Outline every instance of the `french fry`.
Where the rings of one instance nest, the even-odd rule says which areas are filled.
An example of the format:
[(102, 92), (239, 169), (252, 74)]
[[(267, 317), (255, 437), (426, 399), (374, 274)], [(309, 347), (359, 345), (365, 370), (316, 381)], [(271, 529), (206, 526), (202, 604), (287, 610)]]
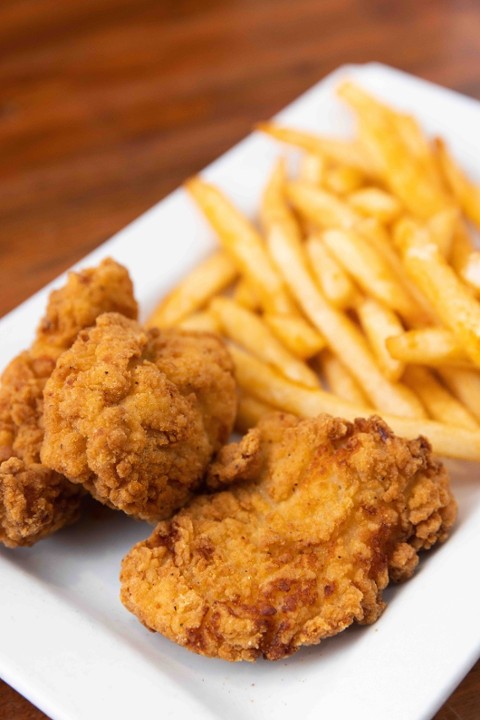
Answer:
[(325, 187), (330, 191), (339, 195), (346, 195), (355, 191), (362, 187), (365, 183), (365, 175), (357, 168), (347, 165), (338, 165), (325, 171), (324, 183)]
[(391, 310), (373, 298), (364, 298), (357, 306), (356, 310), (363, 330), (377, 359), (379, 366), (386, 378), (392, 381), (400, 380), (405, 368), (404, 363), (391, 355), (386, 344), (387, 339), (393, 335), (397, 335), (403, 332), (403, 327), (397, 315)]
[(347, 317), (330, 306), (315, 285), (307, 266), (307, 258), (304, 254), (298, 230), (293, 216), (284, 201), (283, 195), (285, 174), (283, 166), (279, 164), (272, 176), (262, 199), (262, 218), (266, 228), (268, 245), (272, 256), (292, 294), (309, 319), (320, 331), (330, 347), (341, 357), (345, 358), (345, 363), (350, 371), (365, 388), (366, 395), (377, 408), (384, 409), (403, 407), (407, 416), (421, 417), (425, 414), (423, 408), (414, 395), (404, 387), (391, 383), (385, 379), (377, 366), (364, 338), (355, 326)]
[[(431, 310), (425, 304), (425, 300), (421, 297), (399, 265), (399, 260), (395, 253), (388, 245), (388, 236), (384, 237), (385, 230), (376, 219), (363, 217), (353, 210), (349, 205), (332, 194), (305, 183), (287, 183), (287, 193), (289, 198), (298, 211), (308, 220), (320, 227), (328, 228), (350, 230), (354, 229), (364, 237), (368, 239), (369, 243), (361, 243), (367, 249), (363, 251), (367, 257), (362, 267), (370, 273), (381, 264), (383, 273), (387, 272), (385, 262), (390, 266), (390, 279), (395, 278), (397, 299), (400, 303), (400, 307), (394, 309), (401, 309), (402, 314), (411, 322), (423, 322), (431, 320)], [(373, 253), (374, 249), (378, 257), (373, 261)], [(362, 247), (358, 243), (357, 250)], [(384, 296), (382, 301), (387, 302)], [(417, 304), (421, 306), (420, 312)], [(348, 263), (348, 252), (346, 256)]]
[(446, 145), (442, 139), (436, 137), (435, 146), (443, 173), (450, 188), (465, 214), (470, 219), (480, 228), (480, 187), (474, 184), (457, 164), (447, 149)]
[(233, 282), (238, 273), (236, 266), (230, 258), (222, 251), (217, 251), (193, 269), (159, 304), (153, 312), (147, 322), (148, 327), (171, 327), (187, 316), (202, 308), (212, 296), (221, 291)]
[(465, 258), (465, 262), (462, 267), (461, 272), (462, 279), (474, 290), (476, 295), (480, 294), (480, 251), (473, 251)]
[(217, 297), (210, 303), (210, 310), (227, 336), (266, 362), (271, 364), (287, 377), (294, 381), (309, 387), (318, 387), (319, 381), (315, 373), (303, 362), (290, 353), (269, 329), (260, 317), (242, 307), (229, 298)]
[(445, 366), (470, 366), (471, 362), (462, 347), (458, 342), (454, 334), (448, 330), (440, 327), (428, 327), (426, 328), (410, 330), (397, 335), (389, 337), (386, 341), (386, 345), (391, 356), (404, 363), (436, 367)]
[(323, 228), (340, 228), (349, 229), (355, 227), (361, 218), (347, 203), (339, 199), (333, 194), (311, 184), (298, 181), (288, 183), (286, 189), (288, 197), (298, 211), (308, 220)]
[(260, 304), (257, 295), (251, 285), (245, 277), (241, 277), (238, 281), (233, 292), (233, 299), (238, 303), (249, 310), (256, 311), (260, 309)]
[(452, 244), (450, 254), (450, 261), (452, 266), (460, 277), (471, 287), (473, 288), (476, 294), (480, 294), (480, 253), (474, 246), (464, 222), (459, 219), (452, 240)]
[[(348, 276), (322, 242), (311, 239), (307, 244), (314, 274), (324, 290), (328, 298), (338, 307), (345, 307), (352, 302), (356, 294), (356, 289)], [(281, 160), (277, 165), (271, 177), (263, 194), (261, 208), (261, 216), (266, 235), (277, 225), (283, 228), (283, 231), (293, 236), (298, 236), (299, 230), (297, 223), (286, 203), (285, 194), (287, 190), (287, 184), (284, 164)], [(338, 203), (340, 210), (346, 205)], [(329, 195), (330, 200), (333, 195)]]
[(278, 408), (273, 407), (242, 391), (241, 391), (238, 398), (237, 413), (235, 424), (235, 429), (241, 433), (246, 433), (250, 428), (255, 427), (263, 416), (273, 412), (278, 412)]
[(287, 227), (288, 231), (293, 233), (297, 232), (297, 224), (295, 219), (286, 204), (285, 199), (285, 194), (287, 178), (286, 167), (284, 158), (280, 158), (276, 163), (264, 190), (261, 199), (260, 214), (261, 224), (266, 234), (272, 226), (281, 225)]
[(366, 187), (350, 194), (347, 199), (349, 203), (355, 211), (368, 217), (372, 217), (383, 223), (388, 224), (397, 218), (402, 210), (401, 204), (394, 196), (379, 188), (375, 187)]
[(301, 148), (311, 154), (318, 155), (355, 168), (370, 177), (377, 177), (378, 171), (371, 158), (357, 142), (331, 138), (323, 138), (311, 133), (282, 126), (269, 122), (256, 124), (257, 129), (282, 142)]
[[(299, 230), (296, 220), (287, 206), (285, 198), (286, 172), (285, 161), (281, 158), (276, 164), (262, 196), (261, 205), (261, 221), (266, 235), (274, 228), (278, 226), (286, 233), (297, 235)], [(315, 344), (318, 348), (318, 338), (321, 338), (324, 347), (325, 343), (318, 331), (313, 329), (298, 313), (296, 323), (296, 327), (287, 321), (282, 323), (273, 321), (277, 336), (283, 335), (284, 341), (287, 347), (294, 345), (298, 346), (298, 339), (294, 340), (294, 335), (300, 333), (305, 338), (310, 328), (310, 347)], [(317, 338), (312, 337), (312, 332), (317, 334)], [(294, 322), (295, 314), (290, 315)], [(347, 280), (350, 288), (352, 288), (351, 283)]]
[(451, 391), (475, 417), (480, 422), (480, 374), (477, 370), (458, 368), (448, 368), (439, 368), (438, 372), (444, 382)]
[[(358, 417), (365, 417), (371, 415), (371, 410), (348, 402), (320, 389), (308, 389), (286, 379), (267, 365), (240, 349), (233, 347), (230, 350), (234, 362), (237, 381), (243, 390), (267, 404), (302, 417), (314, 417), (324, 412), (352, 421)], [(480, 431), (461, 428), (427, 419), (409, 419), (388, 414), (381, 413), (383, 418), (393, 431), (406, 438), (413, 439), (421, 435), (427, 437), (436, 453), (449, 457), (480, 461)]]
[(439, 381), (432, 372), (423, 367), (415, 366), (409, 366), (405, 372), (405, 381), (420, 398), (432, 418), (454, 426), (475, 430), (480, 430), (480, 425), (473, 416)]
[[(412, 298), (418, 296), (418, 292), (411, 289), (411, 283), (404, 278), (398, 260), (381, 237), (385, 231), (375, 219), (363, 218), (347, 204), (333, 195), (306, 183), (287, 183), (287, 194), (297, 210), (309, 220), (321, 227), (351, 231), (357, 231), (355, 235), (350, 237), (350, 249), (337, 247), (337, 252), (343, 251), (342, 258), (347, 264), (349, 269), (355, 272), (357, 282), (361, 278), (369, 287), (375, 274), (385, 293), (376, 295), (377, 298), (398, 311), (409, 321), (420, 322), (431, 316), (423, 301), (419, 301), (423, 311), (420, 318), (419, 310)], [(364, 255), (363, 262), (358, 263), (359, 254)], [(388, 289), (381, 278), (388, 278)], [(355, 249), (355, 262), (353, 258), (353, 245)], [(333, 253), (335, 248), (328, 246)], [(385, 246), (378, 252), (380, 245)], [(360, 277), (360, 270), (364, 271)], [(364, 239), (368, 238), (368, 244)]]
[(325, 347), (325, 341), (316, 328), (313, 328), (301, 315), (282, 315), (264, 314), (262, 319), (274, 334), (290, 352), (300, 359), (307, 359), (313, 357)]
[(339, 88), (339, 94), (358, 114), (361, 121), (364, 138), (367, 142), (370, 153), (383, 168), (383, 177), (393, 192), (410, 212), (421, 219), (427, 219), (449, 204), (449, 197), (443, 188), (439, 178), (434, 175), (427, 169), (423, 158), (413, 154), (410, 150), (404, 128), (399, 127), (399, 115), (376, 100), (353, 83), (345, 82)]
[(337, 86), (337, 95), (348, 104), (352, 106), (359, 116), (359, 119), (379, 122), (388, 122), (398, 133), (398, 127), (396, 127), (400, 113), (370, 94), (358, 85), (347, 79)]
[(273, 266), (260, 236), (253, 226), (241, 212), (215, 187), (197, 177), (189, 180), (186, 186), (188, 191), (205, 215), (216, 232), (225, 249), (231, 256), (244, 276), (248, 278), (256, 292), (264, 309), (271, 312), (288, 313), (293, 310), (292, 303), (287, 293), (283, 282)]
[(445, 258), (449, 259), (451, 252), (454, 239), (457, 229), (459, 221), (459, 214), (457, 208), (449, 207), (432, 216), (427, 223), (427, 227), (430, 237), (438, 247), (440, 252)]
[(349, 401), (363, 407), (368, 407), (369, 403), (360, 386), (339, 358), (326, 348), (318, 358), (318, 365), (325, 378), (330, 391), (335, 395), (342, 399)]
[(389, 382), (381, 373), (365, 340), (358, 329), (347, 316), (330, 306), (315, 284), (309, 272), (300, 239), (287, 231), (285, 227), (274, 226), (268, 234), (268, 243), (272, 257), (281, 272), (291, 292), (308, 318), (320, 331), (331, 349), (342, 358), (345, 364), (364, 389), (367, 396), (374, 406), (385, 412), (395, 412), (406, 417), (422, 417), (425, 413), (421, 404), (411, 391), (403, 386)]
[(372, 413), (371, 408), (357, 406), (350, 402), (343, 400), (320, 388), (307, 388), (286, 378), (276, 370), (244, 350), (234, 346), (229, 346), (229, 350), (234, 362), (236, 379), (242, 391), (277, 409), (307, 417), (315, 416), (323, 412), (337, 416), (353, 418), (359, 416), (367, 416)]
[(427, 179), (437, 187), (442, 185), (442, 180), (435, 154), (435, 150), (432, 143), (428, 140), (416, 120), (413, 116), (395, 112), (393, 115), (394, 121), (401, 136), (405, 144), (411, 153), (421, 165)]
[(182, 329), (189, 330), (193, 330), (203, 332), (207, 332), (220, 333), (220, 326), (212, 314), (206, 310), (202, 312), (198, 312), (188, 316), (180, 321), (177, 326)]
[(437, 246), (429, 238), (428, 234), (414, 223), (405, 221), (397, 227), (395, 238), (402, 252), (404, 263), (408, 273), (428, 299), (436, 311), (440, 319), (454, 334), (475, 365), (480, 366), (480, 305), (471, 292), (462, 282), (440, 253)]
[(368, 293), (388, 307), (399, 312), (404, 317), (411, 317), (416, 309), (406, 292), (381, 254), (377, 253), (368, 240), (353, 230), (326, 230), (323, 235), (323, 240), (330, 251), (342, 266), (366, 293)]
[(321, 185), (324, 180), (326, 169), (326, 161), (323, 155), (319, 154), (314, 154), (307, 152), (300, 159), (298, 171), (298, 179), (316, 185)]
[(352, 305), (358, 293), (355, 286), (346, 272), (326, 246), (320, 234), (311, 234), (307, 239), (305, 246), (306, 251), (309, 258), (313, 274), (325, 296), (334, 306), (340, 309), (346, 308)]
[(411, 310), (406, 318), (409, 324), (415, 327), (436, 323), (437, 319), (431, 306), (415, 284), (411, 280), (402, 264), (400, 256), (392, 245), (390, 237), (386, 232), (384, 227), (376, 220), (372, 218), (364, 218), (359, 227), (360, 232), (368, 238), (370, 244), (388, 265), (405, 292), (413, 302)]
[[(262, 197), (261, 210), (262, 223), (266, 234), (278, 225), (285, 232), (293, 236), (299, 236), (299, 227), (291, 211), (286, 204), (287, 181), (284, 162), (280, 160), (273, 172)], [(323, 242), (313, 240), (307, 242), (314, 269), (314, 273), (329, 297), (335, 305), (343, 307), (352, 302), (356, 294), (356, 289), (344, 271), (332, 256), (327, 249), (316, 247)], [(346, 205), (339, 202), (340, 209)], [(335, 196), (329, 195), (330, 200)]]

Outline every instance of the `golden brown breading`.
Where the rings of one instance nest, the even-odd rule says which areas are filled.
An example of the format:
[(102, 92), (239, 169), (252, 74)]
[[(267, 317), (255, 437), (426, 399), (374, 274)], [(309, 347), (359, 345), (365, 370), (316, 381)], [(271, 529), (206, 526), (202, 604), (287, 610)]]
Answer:
[(70, 347), (81, 329), (92, 326), (99, 315), (106, 312), (116, 312), (135, 320), (138, 314), (138, 305), (134, 295), (132, 282), (127, 269), (111, 258), (106, 258), (98, 266), (77, 272), (70, 272), (65, 286), (51, 292), (46, 313), (39, 325), (35, 341), (31, 349), (32, 357), (48, 356), (57, 358), (60, 354)]
[(78, 517), (83, 492), (57, 473), (42, 466), (40, 460), (40, 450), (43, 439), (43, 390), (59, 355), (69, 347), (81, 329), (94, 323), (98, 314), (109, 310), (121, 312), (133, 318), (137, 316), (137, 304), (133, 295), (133, 288), (127, 270), (111, 259), (106, 259), (97, 267), (70, 274), (64, 287), (51, 293), (45, 315), (40, 323), (32, 346), (11, 361), (2, 375), (0, 393), (0, 541), (9, 546), (30, 545)]
[[(349, 422), (327, 416), (304, 420), (278, 413), (268, 417), (240, 443), (227, 451), (223, 458), (244, 474), (252, 464), (253, 434), (259, 437), (260, 468), (255, 481), (236, 485), (218, 494), (199, 496), (167, 522), (160, 522), (149, 539), (136, 545), (124, 559), (121, 574), (121, 601), (149, 628), (198, 653), (230, 660), (279, 659), (294, 653), (301, 645), (313, 645), (355, 623), (374, 623), (385, 607), (381, 593), (391, 579), (399, 582), (411, 576), (418, 562), (418, 552), (446, 539), (457, 512), (444, 467), (432, 458), (429, 444), (423, 437), (411, 442), (396, 437), (379, 418)], [(234, 467), (222, 472), (220, 456), (213, 465), (213, 485), (235, 479)]]
[(48, 469), (40, 463), (26, 463), (21, 459), (13, 457), (2, 463), (0, 489), (0, 515), (1, 539), (7, 547), (13, 547), (29, 545), (65, 526), (78, 518), (81, 498), (77, 487), (66, 481), (64, 477)]
[(221, 340), (213, 335), (175, 330), (145, 329), (115, 313), (99, 316), (95, 327), (81, 332), (71, 349), (62, 355), (45, 389), (45, 436), (42, 452), (42, 461), (74, 482), (83, 484), (97, 500), (142, 519), (151, 520), (168, 517), (189, 499), (193, 489), (198, 485), (213, 454), (227, 440), (232, 428), (236, 410), (236, 396), (232, 361)]

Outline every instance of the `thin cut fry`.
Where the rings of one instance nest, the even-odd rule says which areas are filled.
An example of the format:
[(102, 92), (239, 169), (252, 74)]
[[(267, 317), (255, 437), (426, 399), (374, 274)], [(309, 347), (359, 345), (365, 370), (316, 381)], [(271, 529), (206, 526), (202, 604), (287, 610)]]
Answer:
[(340, 86), (339, 93), (357, 112), (360, 118), (364, 138), (368, 143), (368, 149), (382, 166), (384, 178), (394, 193), (409, 211), (420, 218), (427, 219), (449, 204), (449, 199), (440, 182), (440, 178), (433, 175), (425, 163), (425, 159), (410, 152), (409, 142), (405, 135), (404, 127), (399, 122), (399, 114), (377, 101), (353, 83), (347, 82)]
[(416, 119), (412, 116), (394, 112), (393, 115), (396, 126), (405, 144), (421, 166), (426, 178), (435, 186), (442, 186), (442, 180), (435, 155), (435, 151), (433, 145), (426, 137), (419, 125)]
[(379, 366), (386, 378), (392, 381), (398, 381), (403, 373), (405, 367), (403, 362), (393, 357), (390, 353), (386, 344), (387, 338), (403, 333), (403, 326), (395, 313), (391, 310), (372, 298), (365, 298), (357, 307), (358, 318), (378, 362)]
[(234, 262), (222, 251), (217, 251), (193, 269), (160, 303), (147, 321), (147, 325), (151, 327), (168, 327), (177, 324), (181, 319), (203, 307), (211, 297), (221, 291), (233, 282), (238, 272)]
[(298, 173), (298, 178), (302, 181), (316, 185), (321, 185), (324, 180), (326, 168), (326, 161), (323, 155), (317, 154), (312, 154), (307, 152), (300, 158)]
[(471, 365), (471, 362), (452, 332), (441, 327), (433, 327), (412, 330), (390, 337), (385, 342), (392, 357), (409, 364), (424, 365), (435, 367), (444, 366), (460, 366)]
[(450, 207), (443, 210), (430, 218), (428, 222), (427, 227), (430, 237), (438, 247), (440, 252), (445, 258), (449, 259), (455, 235), (457, 231), (459, 216), (457, 208)]
[(187, 188), (190, 194), (200, 207), (215, 230), (226, 251), (231, 255), (241, 272), (248, 278), (255, 290), (265, 310), (273, 312), (286, 313), (293, 311), (292, 304), (281, 279), (272, 264), (261, 238), (253, 226), (241, 212), (215, 187), (197, 177), (190, 180), (187, 184)]
[[(386, 263), (390, 269), (390, 275), (395, 278), (400, 299), (403, 317), (413, 324), (420, 324), (433, 321), (431, 309), (406, 274), (402, 267), (398, 256), (390, 245), (389, 238), (384, 228), (376, 219), (363, 217), (357, 213), (345, 202), (333, 195), (313, 186), (298, 182), (287, 184), (287, 191), (290, 199), (298, 211), (308, 220), (321, 227), (349, 230), (354, 229), (368, 240), (368, 248), (367, 243), (363, 243), (367, 249), (363, 252), (371, 259), (374, 250), (378, 257), (374, 262), (377, 267), (380, 263), (384, 268)], [(363, 267), (367, 266), (367, 274), (370, 264), (368, 260)]]
[(368, 240), (352, 230), (326, 230), (323, 235), (323, 239), (327, 247), (341, 265), (367, 294), (371, 295), (378, 300), (407, 318), (412, 316), (416, 310), (411, 299), (400, 284), (390, 267), (381, 254), (377, 253)]
[(326, 171), (324, 179), (324, 184), (327, 189), (339, 195), (346, 195), (355, 191), (362, 187), (365, 183), (365, 175), (357, 168), (347, 165), (338, 165)]
[(258, 123), (257, 128), (278, 140), (298, 147), (312, 154), (318, 154), (340, 163), (354, 167), (371, 177), (376, 177), (378, 173), (372, 159), (357, 142), (331, 138), (323, 138), (311, 133), (268, 123)]
[(480, 305), (471, 292), (461, 281), (439, 252), (438, 247), (430, 241), (427, 233), (412, 222), (404, 221), (397, 227), (396, 240), (401, 249), (406, 269), (410, 276), (420, 288), (434, 307), (441, 321), (452, 331), (471, 359), (476, 365), (480, 365)]
[(271, 364), (287, 377), (308, 387), (318, 387), (319, 383), (317, 376), (307, 365), (289, 352), (269, 329), (260, 317), (242, 307), (229, 298), (217, 297), (211, 302), (210, 309), (227, 336), (247, 349), (261, 359)]
[(471, 181), (455, 161), (448, 151), (446, 145), (442, 139), (437, 138), (435, 144), (440, 164), (448, 184), (467, 217), (480, 227), (480, 186), (475, 185)]
[(381, 373), (365, 340), (358, 329), (346, 315), (331, 307), (316, 286), (308, 270), (301, 243), (298, 237), (292, 234), (286, 233), (284, 228), (277, 226), (268, 234), (268, 243), (272, 255), (291, 291), (308, 318), (320, 331), (332, 350), (342, 358), (350, 371), (362, 385), (366, 394), (374, 406), (386, 412), (395, 412), (406, 417), (421, 417), (425, 414), (422, 406), (415, 396), (406, 387), (389, 382)]
[(413, 300), (412, 315), (408, 317), (408, 324), (414, 327), (433, 324), (437, 319), (431, 306), (427, 300), (410, 278), (402, 264), (400, 256), (396, 250), (392, 245), (390, 236), (386, 232), (384, 227), (376, 220), (372, 218), (365, 218), (362, 222), (360, 227), (361, 233), (367, 237), (371, 246), (375, 249), (378, 254), (382, 256), (392, 271), (395, 275), (398, 282), (403, 288), (405, 292)]
[(323, 228), (339, 228), (350, 229), (357, 225), (361, 218), (347, 203), (339, 199), (333, 194), (313, 185), (304, 182), (296, 181), (288, 183), (286, 188), (289, 199), (297, 210), (308, 220)]
[(324, 376), (329, 388), (332, 393), (340, 398), (351, 402), (363, 407), (369, 407), (369, 402), (358, 383), (338, 357), (327, 349), (320, 354), (318, 363)]
[(480, 429), (480, 425), (473, 416), (439, 381), (432, 372), (423, 367), (411, 366), (405, 371), (405, 381), (421, 399), (433, 419), (455, 426), (474, 430)]
[(241, 391), (238, 398), (237, 413), (235, 424), (235, 429), (242, 434), (247, 432), (250, 428), (255, 427), (263, 416), (273, 412), (277, 412), (278, 409), (242, 391)]
[(260, 304), (257, 295), (249, 282), (245, 277), (241, 277), (238, 281), (233, 292), (233, 299), (238, 303), (249, 310), (256, 311), (260, 309)]
[(465, 224), (462, 220), (459, 220), (456, 227), (452, 240), (452, 245), (450, 255), (450, 262), (457, 273), (478, 295), (480, 292), (480, 252), (475, 249)]
[[(371, 410), (348, 402), (320, 389), (308, 389), (286, 379), (268, 366), (247, 353), (232, 347), (231, 352), (234, 362), (237, 380), (241, 388), (262, 401), (279, 409), (303, 417), (314, 417), (325, 412), (335, 416), (339, 416), (351, 421), (358, 417), (365, 417), (371, 415)], [(421, 435), (427, 437), (436, 453), (450, 457), (480, 461), (480, 431), (461, 428), (426, 419), (407, 419), (388, 414), (380, 414), (393, 431), (404, 437), (412, 439)]]
[[(364, 218), (357, 213), (346, 203), (329, 193), (306, 183), (292, 182), (287, 184), (287, 191), (289, 198), (300, 213), (309, 220), (321, 227), (351, 231), (359, 231), (353, 236), (355, 251), (355, 261), (352, 256), (352, 241), (348, 250), (337, 243), (338, 252), (343, 249), (342, 259), (338, 257), (333, 246), (328, 245), (330, 250), (349, 272), (353, 270), (355, 279), (360, 282), (360, 270), (362, 270), (362, 282), (370, 288), (373, 274), (377, 277), (383, 287), (386, 282), (380, 278), (388, 278), (389, 289), (382, 287), (386, 294), (377, 294), (377, 298), (398, 311), (407, 319), (421, 322), (429, 315), (423, 304), (421, 314), (413, 301), (415, 291), (411, 292), (408, 281), (404, 280), (398, 261), (391, 258), (392, 253), (380, 239), (378, 235), (386, 232), (374, 219)], [(364, 256), (363, 262), (358, 262), (359, 254)], [(385, 245), (381, 252), (378, 252), (378, 245)], [(388, 253), (391, 259), (386, 259)], [(360, 238), (358, 232), (362, 233)]]
[(325, 347), (325, 341), (316, 328), (313, 328), (301, 315), (283, 315), (263, 314), (263, 320), (271, 330), (287, 349), (300, 359), (307, 359), (313, 357)]
[(209, 311), (204, 311), (202, 312), (194, 313), (181, 320), (178, 325), (181, 329), (198, 331), (203, 332), (207, 332), (220, 333), (220, 327), (214, 316)]
[(314, 416), (324, 411), (335, 416), (348, 417), (367, 416), (372, 413), (371, 408), (357, 406), (350, 402), (343, 400), (320, 388), (307, 388), (287, 379), (273, 368), (242, 349), (234, 346), (228, 346), (234, 362), (236, 379), (241, 389), (245, 392), (278, 409), (294, 413), (303, 416)]
[(325, 296), (336, 308), (343, 309), (351, 306), (358, 293), (356, 288), (346, 272), (326, 246), (321, 235), (317, 234), (312, 234), (308, 238), (305, 244), (305, 248), (310, 261), (311, 267), (313, 274)]
[(280, 158), (275, 165), (262, 195), (260, 213), (262, 227), (266, 233), (274, 226), (278, 224), (286, 227), (289, 232), (297, 233), (298, 229), (297, 223), (286, 204), (285, 196), (287, 176), (284, 158)]
[(364, 215), (375, 218), (381, 222), (387, 224), (396, 219), (399, 215), (402, 209), (400, 202), (394, 196), (389, 193), (376, 187), (367, 187), (352, 193), (348, 198), (349, 203), (355, 211)]
[(480, 373), (476, 370), (456, 368), (448, 368), (439, 368), (438, 371), (442, 379), (451, 391), (463, 404), (472, 413), (476, 419), (480, 421)]

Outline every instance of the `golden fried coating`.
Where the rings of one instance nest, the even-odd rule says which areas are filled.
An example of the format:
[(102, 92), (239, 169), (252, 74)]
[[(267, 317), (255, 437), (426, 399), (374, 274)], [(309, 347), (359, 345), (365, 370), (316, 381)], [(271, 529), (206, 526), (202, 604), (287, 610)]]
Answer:
[(199, 496), (167, 522), (160, 522), (149, 539), (136, 545), (124, 559), (121, 574), (121, 601), (149, 628), (198, 653), (230, 660), (279, 659), (294, 653), (301, 645), (313, 645), (355, 623), (372, 624), (385, 608), (382, 592), (390, 580), (401, 581), (411, 576), (418, 562), (418, 552), (446, 539), (457, 513), (445, 468), (432, 458), (429, 444), (423, 437), (411, 442), (396, 437), (379, 418), (349, 422), (327, 416), (304, 420), (278, 413), (266, 418), (239, 443), (226, 450), (212, 465), (209, 480), (215, 487), (235, 480), (235, 466), (244, 479), (256, 472), (255, 479), (213, 495)]
[(50, 294), (47, 311), (38, 328), (35, 341), (30, 351), (33, 357), (57, 357), (72, 345), (79, 331), (94, 324), (97, 317), (104, 312), (116, 312), (135, 320), (138, 314), (138, 305), (134, 297), (132, 281), (126, 268), (110, 258), (106, 258), (98, 266), (80, 271), (69, 273), (66, 285)]
[(81, 329), (94, 323), (98, 314), (111, 310), (123, 313), (133, 318), (137, 316), (137, 304), (134, 298), (132, 284), (126, 269), (111, 259), (106, 259), (97, 267), (70, 274), (64, 287), (51, 293), (45, 315), (40, 323), (32, 346), (11, 361), (1, 376), (0, 397), (0, 541), (9, 546), (30, 545), (74, 520), (79, 514), (82, 489), (72, 485), (63, 477), (41, 465), (40, 450), (43, 439), (43, 390), (59, 355), (69, 347)]
[(64, 477), (46, 468), (40, 463), (29, 464), (18, 458), (13, 457), (2, 463), (0, 489), (0, 525), (2, 533), (1, 539), (7, 547), (13, 547), (29, 545), (61, 528), (77, 519), (79, 514), (80, 495), (77, 487), (66, 481)]
[(198, 485), (213, 454), (227, 440), (233, 425), (236, 409), (236, 397), (232, 362), (220, 339), (213, 335), (175, 330), (145, 329), (117, 314), (106, 314), (99, 317), (95, 327), (81, 332), (71, 349), (62, 355), (45, 389), (45, 437), (42, 450), (42, 461), (74, 482), (82, 484), (99, 501), (137, 517), (151, 521), (167, 517), (190, 498), (193, 489)]

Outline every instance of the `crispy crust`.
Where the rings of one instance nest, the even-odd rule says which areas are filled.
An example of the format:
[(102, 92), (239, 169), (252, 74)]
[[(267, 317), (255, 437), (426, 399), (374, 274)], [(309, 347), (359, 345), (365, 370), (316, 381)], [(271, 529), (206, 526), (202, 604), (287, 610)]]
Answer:
[(46, 382), (53, 370), (58, 356), (71, 345), (79, 330), (93, 323), (98, 314), (110, 310), (122, 311), (130, 317), (136, 317), (137, 307), (130, 278), (126, 269), (111, 259), (106, 259), (97, 267), (70, 274), (64, 287), (51, 293), (45, 315), (40, 323), (32, 346), (11, 361), (2, 375), (0, 393), (0, 541), (9, 546), (30, 545), (77, 518), (84, 493), (83, 489), (72, 485), (62, 476), (41, 466), (40, 451), (43, 438), (43, 393)]
[(232, 362), (220, 339), (212, 335), (171, 330), (145, 329), (115, 313), (99, 316), (95, 327), (81, 332), (71, 349), (62, 355), (45, 389), (45, 438), (42, 450), (42, 461), (74, 482), (81, 484), (98, 500), (134, 516), (151, 521), (167, 516), (187, 501), (200, 481), (213, 454), (230, 435), (236, 410), (236, 399)]
[[(294, 653), (300, 646), (315, 644), (355, 623), (373, 623), (386, 607), (381, 595), (390, 580), (401, 581), (410, 577), (418, 563), (418, 552), (446, 539), (457, 513), (444, 466), (434, 460), (427, 440), (406, 441), (395, 436), (379, 418), (349, 422), (327, 416), (304, 420), (276, 413), (260, 423), (256, 431), (259, 469), (255, 480), (217, 494), (198, 497), (168, 522), (161, 522), (148, 540), (137, 544), (124, 559), (121, 574), (121, 601), (149, 628), (198, 653), (230, 660), (279, 659)], [(250, 454), (254, 441), (250, 432), (247, 442), (225, 452), (225, 462)], [(220, 458), (212, 467), (214, 484), (222, 477)], [(228, 481), (233, 481), (234, 472), (229, 468)], [(240, 475), (246, 465), (239, 463)]]
[(0, 465), (0, 539), (7, 547), (30, 546), (68, 524), (73, 522), (80, 516), (80, 500), (82, 496), (74, 485), (65, 481), (65, 478), (40, 464), (27, 464), (19, 458), (11, 458)]

